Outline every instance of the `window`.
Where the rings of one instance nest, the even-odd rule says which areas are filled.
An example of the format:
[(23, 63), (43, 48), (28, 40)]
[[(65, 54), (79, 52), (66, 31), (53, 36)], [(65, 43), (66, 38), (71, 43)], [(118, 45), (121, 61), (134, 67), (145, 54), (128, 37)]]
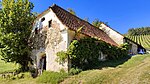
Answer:
[(45, 19), (45, 18), (44, 16), (41, 20), (42, 23)]
[(38, 28), (35, 28), (35, 34), (38, 34)]
[(48, 22), (48, 26), (50, 29), (51, 25), (52, 20), (51, 20), (49, 21)]

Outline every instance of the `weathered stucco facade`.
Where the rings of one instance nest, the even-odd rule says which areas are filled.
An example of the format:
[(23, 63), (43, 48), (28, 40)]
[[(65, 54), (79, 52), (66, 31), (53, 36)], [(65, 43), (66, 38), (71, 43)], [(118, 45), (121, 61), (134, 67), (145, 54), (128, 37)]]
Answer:
[(124, 37), (124, 36), (119, 33), (106, 25), (102, 23), (99, 28), (101, 29), (106, 33), (107, 33), (110, 38), (111, 38), (119, 45), (124, 43), (124, 39), (123, 41)]
[[(43, 55), (46, 55), (46, 70), (56, 71), (60, 71), (58, 70), (63, 69), (67, 71), (68, 69), (68, 62), (61, 64), (60, 65), (57, 61), (56, 63), (56, 57), (57, 59), (56, 53), (63, 50), (64, 52), (67, 49), (68, 45), (68, 34), (67, 27), (66, 27), (60, 22), (56, 16), (52, 11), (53, 10), (49, 10), (47, 11), (36, 19), (37, 24), (38, 23), (40, 23), (41, 26), (42, 24), (41, 29), (40, 27), (39, 29), (40, 25), (37, 30), (33, 29), (34, 32), (32, 33), (31, 38), (33, 40), (33, 44), (32, 57), (34, 60), (35, 66), (38, 67), (40, 59)], [(41, 21), (44, 17), (45, 19), (45, 20), (41, 22)], [(34, 28), (36, 28), (35, 26)], [(49, 22), (50, 21), (52, 22)], [(35, 25), (36, 27), (36, 24)], [(38, 33), (35, 33), (36, 32)]]

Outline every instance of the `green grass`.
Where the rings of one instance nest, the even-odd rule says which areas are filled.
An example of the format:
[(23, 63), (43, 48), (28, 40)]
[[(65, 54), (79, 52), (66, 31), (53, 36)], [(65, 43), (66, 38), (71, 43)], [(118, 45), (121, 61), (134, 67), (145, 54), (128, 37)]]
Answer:
[[(0, 78), (0, 84), (46, 84), (51, 84), (60, 82), (63, 84), (149, 84), (150, 82), (150, 54), (145, 54), (147, 55), (137, 55), (132, 57), (132, 58), (125, 61), (126, 60), (112, 61), (108, 61), (103, 64), (98, 68), (100, 69), (95, 69), (91, 70), (83, 71), (77, 75), (71, 76), (67, 78), (66, 77), (68, 76), (63, 75), (58, 74), (60, 73), (51, 73), (47, 72), (41, 76), (36, 78), (32, 78), (30, 75), (30, 73), (22, 73), (20, 74), (25, 74), (24, 78), (17, 78), (13, 80), (14, 79), (6, 79)], [(4, 65), (6, 63), (0, 63), (0, 67), (1, 65), (2, 64)], [(51, 78), (53, 81), (55, 82), (51, 82)], [(63, 77), (63, 79), (62, 80), (61, 77)], [(64, 80), (64, 79), (65, 78), (67, 79)], [(62, 82), (60, 81), (64, 81)]]
[(13, 63), (6, 63), (5, 61), (1, 60), (2, 57), (0, 57), (0, 74), (1, 73), (15, 71), (13, 70), (18, 69), (19, 66), (17, 64)]
[(68, 74), (64, 72), (60, 72), (59, 74), (59, 72), (45, 71), (44, 71), (42, 75), (37, 78), (37, 82), (42, 83), (48, 83), (53, 84), (57, 84), (61, 82), (67, 77), (68, 77)]
[[(12, 78), (13, 77), (9, 78), (4, 78), (0, 77), (0, 84), (37, 84), (36, 79), (32, 78), (29, 72), (24, 72), (26, 73), (20, 73), (19, 75)], [(24, 74), (23, 78), (20, 78), (22, 74)], [(16, 79), (13, 79), (14, 78)]]
[(77, 75), (71, 77), (67, 79), (62, 83), (65, 84), (80, 84), (78, 83), (85, 84), (144, 84), (142, 83), (146, 84), (150, 83), (150, 54), (148, 55), (138, 55), (134, 56), (123, 64), (120, 65), (116, 67), (107, 67), (100, 69), (91, 70), (87, 71), (84, 71)]

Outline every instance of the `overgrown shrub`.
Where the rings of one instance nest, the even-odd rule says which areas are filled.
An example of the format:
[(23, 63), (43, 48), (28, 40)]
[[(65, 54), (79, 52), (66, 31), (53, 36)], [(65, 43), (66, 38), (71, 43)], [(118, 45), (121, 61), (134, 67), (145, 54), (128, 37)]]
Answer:
[(68, 75), (69, 74), (65, 73), (59, 72), (61, 73), (57, 72), (54, 72), (50, 71), (52, 72), (46, 71), (44, 71), (42, 75), (38, 77), (40, 78), (37, 79), (37, 82), (44, 83), (58, 84), (59, 83), (65, 79)]
[(66, 52), (64, 51), (62, 51), (57, 53), (59, 61), (61, 61), (68, 58), (68, 56), (71, 61), (72, 66), (70, 67), (74, 68), (78, 68), (77, 67), (84, 70), (87, 69), (91, 69), (99, 65), (99, 60), (100, 62), (99, 57), (101, 56), (101, 52), (106, 55), (108, 60), (111, 59), (111, 60), (116, 59), (116, 60), (122, 57), (127, 55), (127, 53), (128, 45), (126, 44), (122, 45), (119, 47), (113, 46), (105, 42), (97, 40), (98, 39), (90, 38), (82, 38), (84, 39), (77, 40), (73, 40)]
[(74, 75), (79, 73), (83, 70), (81, 69), (75, 68), (71, 68), (69, 71), (69, 75)]

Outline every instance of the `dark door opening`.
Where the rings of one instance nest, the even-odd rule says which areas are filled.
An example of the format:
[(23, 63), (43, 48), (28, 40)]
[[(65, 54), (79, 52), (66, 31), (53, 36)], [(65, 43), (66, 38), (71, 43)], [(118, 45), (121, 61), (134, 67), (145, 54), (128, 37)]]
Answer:
[(43, 71), (44, 70), (46, 70), (46, 56), (42, 56), (40, 59), (39, 64), (39, 69)]
[(43, 59), (44, 61), (43, 66), (43, 70), (46, 70), (46, 56), (44, 56)]

